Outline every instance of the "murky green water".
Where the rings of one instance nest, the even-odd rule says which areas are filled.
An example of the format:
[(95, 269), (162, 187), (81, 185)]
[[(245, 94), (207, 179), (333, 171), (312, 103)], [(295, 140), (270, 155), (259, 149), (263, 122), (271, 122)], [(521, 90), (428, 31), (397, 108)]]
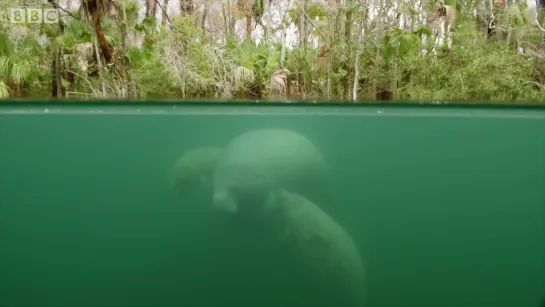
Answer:
[[(263, 293), (252, 280), (269, 280), (272, 289), (283, 281), (255, 273), (266, 254), (255, 252), (248, 240), (225, 230), (224, 225), (193, 204), (182, 203), (166, 191), (166, 176), (172, 163), (183, 151), (200, 146), (225, 146), (235, 135), (257, 128), (286, 128), (302, 133), (315, 143), (327, 160), (330, 170), (323, 208), (352, 235), (363, 256), (366, 273), (366, 307), (536, 307), (545, 294), (545, 111), (406, 108), (259, 108), (252, 111), (244, 107), (120, 107), (116, 108), (34, 107), (32, 112), (25, 113), (0, 105), (0, 307), (171, 306), (267, 306)], [(288, 295), (279, 290), (275, 296)], [(210, 200), (200, 199), (204, 206)]]

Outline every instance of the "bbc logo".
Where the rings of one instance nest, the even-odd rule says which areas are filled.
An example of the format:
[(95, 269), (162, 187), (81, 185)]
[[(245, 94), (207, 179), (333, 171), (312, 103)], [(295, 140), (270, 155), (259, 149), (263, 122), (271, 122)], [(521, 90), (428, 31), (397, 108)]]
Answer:
[(40, 23), (49, 24), (59, 23), (59, 11), (56, 9), (26, 8), (9, 8), (9, 20), (11, 24), (20, 23), (33, 23), (42, 24)]

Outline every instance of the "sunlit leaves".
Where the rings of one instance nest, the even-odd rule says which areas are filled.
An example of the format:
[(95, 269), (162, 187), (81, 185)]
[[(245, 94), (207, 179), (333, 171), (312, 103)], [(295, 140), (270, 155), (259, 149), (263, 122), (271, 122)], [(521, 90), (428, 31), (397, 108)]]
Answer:
[(18, 85), (23, 83), (23, 82), (27, 81), (32, 69), (30, 62), (23, 59), (19, 57), (13, 56), (0, 56), (0, 75), (3, 79), (7, 81)]
[(93, 31), (87, 22), (79, 20), (71, 20), (65, 24), (65, 29), (63, 34), (57, 39), (57, 43), (63, 46), (67, 50), (71, 50), (74, 45), (87, 42), (92, 42)]
[(10, 98), (9, 97), (9, 89), (7, 85), (2, 81), (0, 81), (0, 99)]
[(386, 33), (383, 40), (381, 48), (381, 54), (383, 62), (385, 69), (390, 69), (393, 64), (394, 57), (402, 57), (408, 53), (415, 50), (415, 47), (420, 47), (420, 31), (424, 31), (420, 29), (416, 32), (410, 32), (400, 29), (394, 29)]
[[(499, 43), (494, 45), (490, 44), (480, 44), (470, 47), (460, 46), (448, 53), (437, 56), (428, 56), (424, 57), (417, 54), (413, 54), (402, 59), (400, 64), (405, 68), (410, 76), (408, 83), (404, 86), (403, 90), (407, 99), (461, 99), (484, 100), (508, 100), (531, 99), (535, 93), (531, 84), (527, 81), (531, 79), (533, 60), (522, 56), (504, 44)], [(485, 76), (482, 72), (487, 72)]]
[(229, 40), (227, 44), (227, 50), (229, 55), (233, 58), (236, 65), (245, 69), (238, 68), (241, 71), (247, 72), (246, 69), (251, 71), (252, 81), (263, 85), (266, 87), (269, 83), (269, 79), (275, 70), (280, 67), (280, 50), (270, 45), (262, 43), (257, 45), (250, 41), (245, 41), (240, 44), (233, 40)]
[(41, 45), (34, 39), (30, 37), (26, 37), (21, 40), (15, 41), (16, 45), (10, 40), (6, 33), (0, 33), (0, 80), (3, 80), (5, 83), (19, 85), (29, 81), (33, 71), (39, 70), (37, 64), (41, 56), (43, 55)]

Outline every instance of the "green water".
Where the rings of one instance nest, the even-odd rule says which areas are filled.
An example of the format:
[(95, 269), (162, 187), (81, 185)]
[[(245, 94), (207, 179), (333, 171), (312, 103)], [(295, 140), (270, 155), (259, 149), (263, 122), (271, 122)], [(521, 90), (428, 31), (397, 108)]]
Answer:
[(0, 307), (79, 307), (253, 306), (265, 300), (252, 285), (251, 278), (268, 278), (249, 272), (248, 260), (258, 267), (261, 259), (252, 259), (252, 246), (222, 230), (223, 226), (188, 204), (182, 204), (166, 190), (166, 173), (182, 151), (201, 146), (224, 146), (236, 135), (257, 128), (287, 128), (308, 136), (324, 154), (330, 169), (326, 210), (350, 233), (361, 251), (365, 266), (367, 307), (537, 307), (545, 294), (545, 111), (414, 107), (358, 107), (352, 108), (314, 107), (174, 107), (168, 106), (148, 107), (30, 106), (26, 109), (0, 105)]

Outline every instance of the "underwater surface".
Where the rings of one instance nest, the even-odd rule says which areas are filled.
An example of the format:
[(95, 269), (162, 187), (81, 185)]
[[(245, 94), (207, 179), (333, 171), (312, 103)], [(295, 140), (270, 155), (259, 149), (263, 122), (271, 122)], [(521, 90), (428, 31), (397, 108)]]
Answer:
[(21, 106), (0, 105), (0, 307), (63, 307), (270, 306), (299, 293), (309, 296), (332, 291), (325, 282), (319, 290), (310, 278), (307, 287), (289, 288), (290, 276), (274, 273), (284, 270), (296, 279), (301, 271), (291, 262), (276, 261), (286, 255), (257, 226), (226, 223), (222, 216), (211, 213), (212, 191), (196, 184), (186, 189), (183, 199), (169, 188), (169, 174), (176, 160), (187, 150), (203, 147), (226, 147), (232, 139), (243, 133), (265, 128), (286, 129), (306, 136), (321, 153), (328, 168), (324, 184), (316, 187), (313, 201), (349, 234), (360, 252), (365, 274), (365, 307), (537, 307), (545, 295), (545, 110), (426, 107), (327, 107), (164, 106)]

